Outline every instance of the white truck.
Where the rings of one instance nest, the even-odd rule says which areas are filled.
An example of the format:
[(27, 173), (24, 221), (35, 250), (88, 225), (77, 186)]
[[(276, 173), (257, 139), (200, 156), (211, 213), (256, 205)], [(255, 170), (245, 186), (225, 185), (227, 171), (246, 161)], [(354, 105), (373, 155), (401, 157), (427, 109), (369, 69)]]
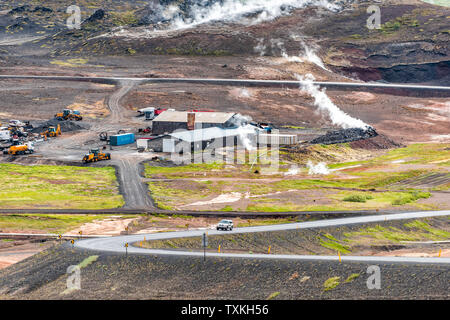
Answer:
[(10, 132), (6, 127), (6, 130), (3, 130), (3, 128), (0, 128), (0, 141), (9, 141), (11, 140), (11, 136)]
[(233, 229), (233, 224), (232, 220), (221, 220), (218, 224), (216, 228), (218, 230), (232, 231)]

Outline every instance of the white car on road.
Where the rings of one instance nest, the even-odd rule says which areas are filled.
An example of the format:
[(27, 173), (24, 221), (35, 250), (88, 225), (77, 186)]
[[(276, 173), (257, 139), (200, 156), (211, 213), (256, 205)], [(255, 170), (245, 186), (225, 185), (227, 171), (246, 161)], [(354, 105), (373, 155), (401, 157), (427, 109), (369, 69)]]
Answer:
[(222, 220), (218, 223), (217, 228), (217, 230), (222, 230), (229, 231), (233, 230), (233, 224), (232, 220)]

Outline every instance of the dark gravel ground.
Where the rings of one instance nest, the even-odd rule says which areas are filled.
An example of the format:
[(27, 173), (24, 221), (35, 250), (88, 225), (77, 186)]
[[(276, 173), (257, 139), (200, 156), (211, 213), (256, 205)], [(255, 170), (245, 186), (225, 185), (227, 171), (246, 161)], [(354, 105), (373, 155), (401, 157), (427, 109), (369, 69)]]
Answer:
[[(107, 254), (73, 250), (59, 246), (50, 249), (10, 267), (0, 271), (0, 299), (258, 299), (267, 299), (270, 295), (279, 292), (275, 299), (449, 299), (449, 267), (442, 265), (428, 265), (380, 264), (381, 274), (381, 289), (369, 290), (366, 286), (368, 265), (363, 263), (347, 263), (257, 260), (208, 258), (205, 262), (200, 258), (169, 257)], [(100, 255), (97, 260), (81, 270), (81, 289), (65, 295), (67, 277), (66, 271), (68, 266), (78, 264), (86, 258), (96, 254)], [(340, 284), (332, 290), (324, 291), (324, 282), (331, 277), (340, 277)], [(361, 274), (352, 281), (344, 282), (351, 274)]]

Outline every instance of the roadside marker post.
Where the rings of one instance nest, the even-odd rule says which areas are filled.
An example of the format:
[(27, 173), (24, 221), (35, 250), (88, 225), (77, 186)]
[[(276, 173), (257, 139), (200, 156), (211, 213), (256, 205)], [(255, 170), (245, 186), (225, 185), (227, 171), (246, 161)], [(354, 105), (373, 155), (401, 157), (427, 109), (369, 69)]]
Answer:
[(128, 233), (129, 227), (127, 226), (126, 225), (125, 230), (128, 236)]
[(218, 249), (218, 253), (222, 252), (221, 251), (221, 245), (219, 245)]
[(62, 242), (62, 235), (60, 234), (59, 233), (58, 237), (60, 241), (60, 245)]
[(128, 254), (128, 243), (125, 243), (126, 253), (126, 258)]
[(442, 251), (442, 249), (440, 249), (439, 252), (438, 257), (441, 257)]
[(342, 260), (341, 259), (341, 255), (339, 250), (338, 252), (339, 260), (340, 264)]
[(69, 242), (71, 242), (72, 248), (73, 250), (74, 244), (74, 240), (73, 239)]
[(79, 231), (80, 239), (82, 239), (82, 231)]
[(202, 239), (202, 243), (204, 251), (204, 261), (206, 261), (206, 247), (208, 246), (208, 242), (207, 233), (203, 233)]
[(268, 249), (268, 254), (270, 254), (271, 250), (271, 246), (269, 246)]

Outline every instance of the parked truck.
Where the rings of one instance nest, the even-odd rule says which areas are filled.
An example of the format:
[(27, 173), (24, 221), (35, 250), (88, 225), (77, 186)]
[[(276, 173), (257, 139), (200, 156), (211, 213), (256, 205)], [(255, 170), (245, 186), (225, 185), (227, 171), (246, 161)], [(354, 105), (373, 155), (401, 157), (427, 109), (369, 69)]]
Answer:
[(34, 153), (34, 148), (32, 144), (30, 143), (26, 143), (28, 144), (15, 145), (10, 147), (6, 150), (4, 150), (4, 154), (15, 155), (21, 155), (30, 154)]

